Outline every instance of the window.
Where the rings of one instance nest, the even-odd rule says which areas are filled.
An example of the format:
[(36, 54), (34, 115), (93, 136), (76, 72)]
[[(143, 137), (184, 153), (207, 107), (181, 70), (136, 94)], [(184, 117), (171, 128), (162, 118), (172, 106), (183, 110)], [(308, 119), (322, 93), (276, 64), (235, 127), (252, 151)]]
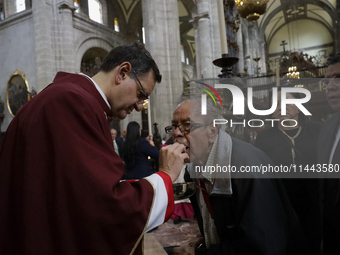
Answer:
[(143, 43), (145, 43), (145, 30), (143, 26), (142, 28), (142, 35)]
[(184, 63), (185, 63), (185, 54), (183, 45), (181, 45), (181, 62)]
[(0, 3), (0, 20), (4, 20), (5, 16), (4, 18), (3, 4), (4, 3)]
[(26, 9), (25, 0), (16, 0), (16, 12), (20, 12), (25, 10)]
[(75, 12), (78, 13), (79, 13), (79, 4), (78, 0), (74, 0), (74, 7), (76, 7), (76, 8)]
[(102, 3), (97, 0), (88, 0), (89, 18), (99, 23), (103, 24), (102, 9)]

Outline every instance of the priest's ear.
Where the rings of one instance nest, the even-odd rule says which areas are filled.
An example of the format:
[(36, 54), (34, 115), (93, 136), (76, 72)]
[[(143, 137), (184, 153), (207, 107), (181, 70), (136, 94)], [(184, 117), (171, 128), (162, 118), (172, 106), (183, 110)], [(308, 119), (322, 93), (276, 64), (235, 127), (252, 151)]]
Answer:
[(116, 84), (120, 84), (123, 81), (130, 75), (131, 75), (132, 67), (130, 63), (128, 62), (123, 62), (123, 63), (119, 65), (117, 70), (116, 77)]
[(211, 124), (206, 128), (208, 128), (209, 142), (213, 143), (216, 139), (219, 129), (219, 125), (217, 124)]

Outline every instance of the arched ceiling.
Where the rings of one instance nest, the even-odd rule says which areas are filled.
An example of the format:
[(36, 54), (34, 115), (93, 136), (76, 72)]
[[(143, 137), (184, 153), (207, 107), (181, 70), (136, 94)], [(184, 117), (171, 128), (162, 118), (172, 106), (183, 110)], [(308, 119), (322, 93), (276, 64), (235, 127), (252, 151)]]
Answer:
[(125, 18), (126, 23), (128, 23), (130, 17), (132, 12), (133, 12), (134, 8), (138, 3), (141, 0), (117, 0), (121, 8)]
[[(265, 39), (265, 41), (269, 44), (278, 31), (280, 31), (282, 27), (286, 26), (291, 23), (301, 24), (303, 23), (297, 23), (294, 21), (301, 20), (308, 20), (317, 22), (320, 24), (332, 34), (333, 28), (333, 21), (337, 19), (335, 9), (337, 0), (269, 0), (266, 13), (260, 17), (260, 18), (257, 22), (260, 32), (260, 37)], [(305, 29), (309, 30), (313, 29), (310, 26), (305, 28), (298, 28), (301, 30)]]

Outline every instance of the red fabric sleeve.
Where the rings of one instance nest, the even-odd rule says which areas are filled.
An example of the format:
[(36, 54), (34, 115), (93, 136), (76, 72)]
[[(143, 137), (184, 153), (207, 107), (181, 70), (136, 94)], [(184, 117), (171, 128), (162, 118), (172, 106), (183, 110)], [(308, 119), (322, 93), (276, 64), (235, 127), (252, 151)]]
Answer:
[(163, 179), (166, 189), (168, 196), (168, 205), (165, 216), (164, 222), (168, 221), (170, 218), (174, 211), (174, 196), (172, 182), (171, 177), (167, 174), (163, 172), (157, 172), (158, 175)]

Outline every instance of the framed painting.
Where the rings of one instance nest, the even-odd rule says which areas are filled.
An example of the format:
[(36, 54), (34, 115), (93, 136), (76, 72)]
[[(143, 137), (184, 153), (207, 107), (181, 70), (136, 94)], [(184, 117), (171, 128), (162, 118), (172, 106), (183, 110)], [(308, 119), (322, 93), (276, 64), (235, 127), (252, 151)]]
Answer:
[(12, 73), (8, 81), (7, 86), (7, 106), (10, 114), (14, 117), (22, 106), (30, 99), (30, 95), (28, 82), (25, 76), (24, 72), (20, 71), (21, 70), (16, 70), (16, 71)]

